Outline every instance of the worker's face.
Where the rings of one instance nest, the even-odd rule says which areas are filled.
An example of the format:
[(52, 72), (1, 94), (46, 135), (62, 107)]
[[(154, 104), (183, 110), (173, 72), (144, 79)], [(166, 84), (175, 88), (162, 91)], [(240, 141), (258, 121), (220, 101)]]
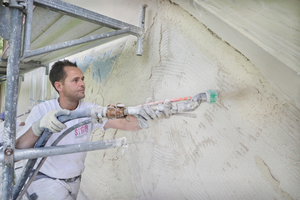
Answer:
[(84, 98), (85, 96), (85, 88), (84, 77), (80, 69), (76, 67), (72, 67), (66, 66), (68, 67), (64, 67), (65, 72), (67, 75), (64, 81), (64, 82), (61, 83), (61, 89), (60, 96), (62, 96), (62, 95), (67, 98), (74, 101), (77, 101)]

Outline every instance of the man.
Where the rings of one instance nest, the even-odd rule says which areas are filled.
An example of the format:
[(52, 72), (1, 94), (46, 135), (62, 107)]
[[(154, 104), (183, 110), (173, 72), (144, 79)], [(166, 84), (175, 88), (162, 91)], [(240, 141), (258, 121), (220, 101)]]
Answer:
[[(66, 129), (86, 119), (83, 118), (70, 121), (63, 124), (56, 118), (63, 115), (69, 115), (72, 110), (91, 108), (95, 105), (82, 101), (85, 96), (85, 88), (84, 77), (81, 71), (76, 64), (67, 60), (55, 62), (50, 72), (49, 76), (51, 83), (59, 94), (59, 98), (45, 102), (34, 107), (25, 122), (25, 127), (20, 132), (24, 134), (17, 139), (15, 147), (19, 149), (32, 148), (43, 132), (44, 128), (48, 128), (53, 134), (48, 141), (46, 146), (50, 146), (61, 133)], [(39, 199), (76, 199), (79, 190), (81, 174), (83, 173), (86, 153), (78, 153), (48, 157), (34, 180), (28, 189), (29, 195), (37, 195)], [(110, 128), (132, 131), (136, 131), (142, 128), (147, 128), (149, 121), (164, 117), (164, 112), (154, 111), (148, 107), (141, 107), (139, 110), (139, 115), (131, 116), (129, 121), (122, 119), (107, 120), (101, 124), (89, 124), (82, 128), (78, 128), (71, 132), (60, 141), (60, 145), (88, 142), (91, 134), (94, 129), (99, 128), (106, 130)]]

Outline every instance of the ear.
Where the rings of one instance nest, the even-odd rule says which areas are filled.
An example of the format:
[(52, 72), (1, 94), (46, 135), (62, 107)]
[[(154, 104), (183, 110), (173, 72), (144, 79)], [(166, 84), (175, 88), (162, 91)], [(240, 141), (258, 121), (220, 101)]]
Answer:
[(57, 91), (61, 92), (62, 90), (62, 83), (58, 81), (57, 80), (54, 84), (55, 87)]

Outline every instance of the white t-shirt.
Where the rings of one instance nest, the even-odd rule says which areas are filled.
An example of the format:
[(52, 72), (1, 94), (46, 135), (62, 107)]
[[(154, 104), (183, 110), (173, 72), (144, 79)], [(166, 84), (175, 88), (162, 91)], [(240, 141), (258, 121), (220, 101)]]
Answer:
[[(84, 169), (84, 163), (86, 155), (87, 152), (77, 153), (55, 156), (51, 156), (47, 158), (40, 170), (43, 173), (51, 177), (63, 179), (75, 177), (83, 173)], [(97, 128), (103, 128), (106, 122), (106, 121), (102, 124), (88, 124), (78, 128), (74, 130), (65, 136), (57, 145), (64, 145), (80, 143), (89, 142), (92, 131)], [(18, 135), (24, 134), (32, 125), (32, 123), (38, 120), (51, 110), (58, 110), (62, 109), (59, 104), (57, 98), (49, 101), (45, 102), (34, 107), (27, 118), (25, 122), (25, 126), (19, 131)], [(65, 130), (82, 121), (89, 119), (90, 118), (79, 118), (66, 122), (67, 128), (58, 133), (53, 133), (48, 141), (45, 146), (50, 146)], [(94, 106), (94, 104), (91, 104), (84, 101), (80, 101), (76, 109), (79, 110), (89, 108)], [(39, 159), (37, 163), (39, 163)]]

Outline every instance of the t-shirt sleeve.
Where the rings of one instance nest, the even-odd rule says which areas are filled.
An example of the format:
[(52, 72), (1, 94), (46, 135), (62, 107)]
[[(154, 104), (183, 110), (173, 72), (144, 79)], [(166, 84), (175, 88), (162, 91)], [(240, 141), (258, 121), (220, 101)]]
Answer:
[(107, 122), (107, 120), (106, 120), (104, 121), (103, 122), (101, 125), (102, 130), (106, 131), (107, 130), (110, 128), (104, 128), (104, 127)]
[(104, 127), (107, 122), (107, 120), (105, 120), (105, 122), (104, 120), (102, 124), (99, 123), (93, 124), (93, 130), (100, 128), (104, 131), (108, 130), (110, 128), (104, 128)]

